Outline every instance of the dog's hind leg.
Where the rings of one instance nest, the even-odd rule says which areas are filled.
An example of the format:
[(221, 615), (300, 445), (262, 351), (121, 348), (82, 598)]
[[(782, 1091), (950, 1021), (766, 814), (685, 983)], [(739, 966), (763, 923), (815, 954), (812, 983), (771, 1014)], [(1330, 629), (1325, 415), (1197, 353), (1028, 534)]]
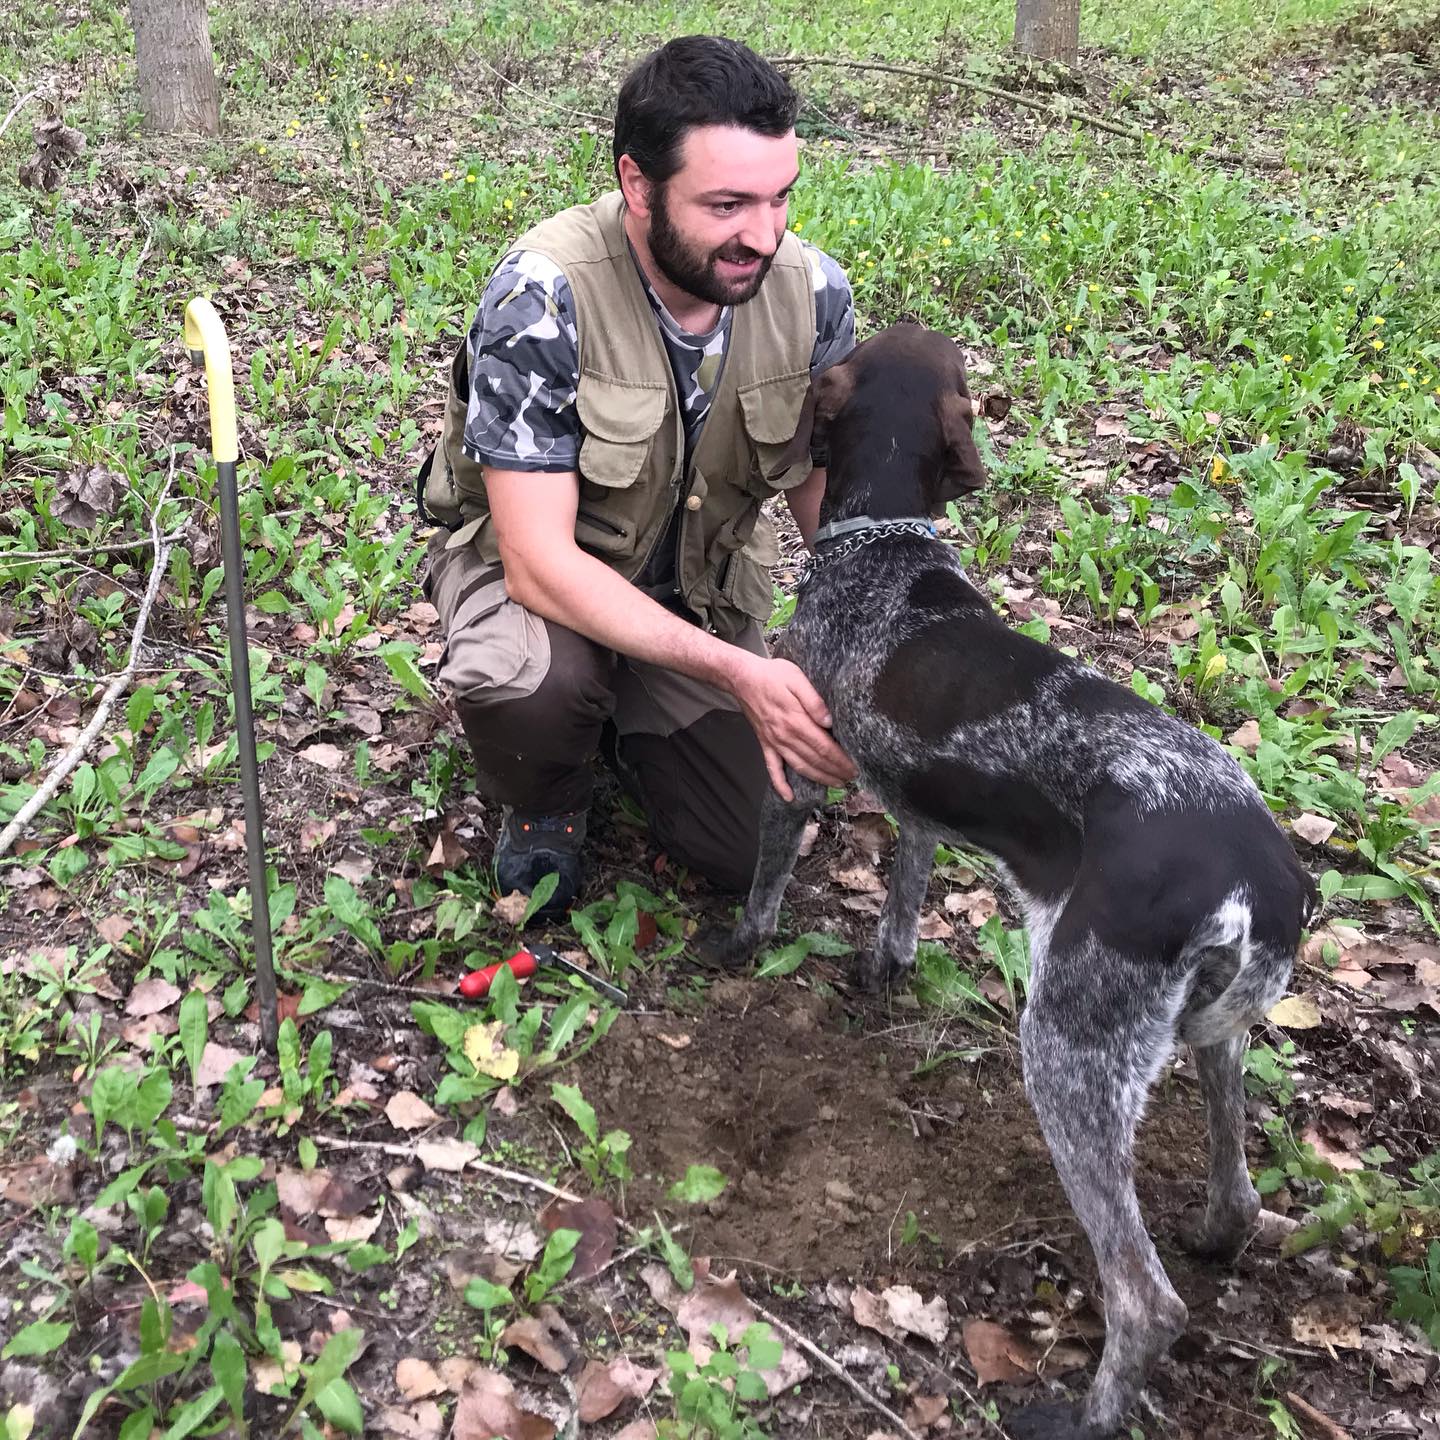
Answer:
[(1141, 1217), (1133, 1178), (1133, 1141), (1150, 1085), (1170, 1052), (1174, 1019), (1146, 976), (1115, 974), (1126, 963), (1089, 942), (1049, 956), (1037, 976), (1020, 1026), (1026, 1086), (1064, 1187), (1094, 1251), (1104, 1293), (1106, 1340), (1097, 1377), (1079, 1415), (1055, 1406), (1031, 1407), (1006, 1422), (1012, 1436), (1059, 1440), (1097, 1440), (1112, 1435), (1137, 1398), (1152, 1367), (1184, 1329), (1188, 1312), (1167, 1278)]
[(1261, 1210), (1261, 1199), (1250, 1178), (1244, 1146), (1244, 1116), (1243, 1055), (1246, 1040), (1242, 1034), (1226, 1041), (1195, 1048), (1193, 1052), (1207, 1111), (1210, 1156), (1207, 1201), (1203, 1227), (1197, 1235), (1186, 1239), (1187, 1248), (1208, 1258), (1231, 1261), (1240, 1253)]
[(759, 946), (775, 933), (781, 902), (799, 853), (806, 820), (825, 797), (825, 787), (798, 774), (787, 766), (786, 777), (795, 799), (787, 804), (771, 789), (767, 790), (761, 813), (758, 858), (749, 894), (741, 919), (733, 929), (714, 927), (700, 935), (697, 946), (703, 958), (727, 968), (740, 968), (749, 964)]
[(937, 835), (908, 817), (900, 826), (896, 852), (889, 876), (889, 891), (878, 924), (874, 948), (857, 956), (857, 976), (864, 989), (875, 991), (898, 980), (913, 967), (918, 939), (919, 920), (934, 860)]

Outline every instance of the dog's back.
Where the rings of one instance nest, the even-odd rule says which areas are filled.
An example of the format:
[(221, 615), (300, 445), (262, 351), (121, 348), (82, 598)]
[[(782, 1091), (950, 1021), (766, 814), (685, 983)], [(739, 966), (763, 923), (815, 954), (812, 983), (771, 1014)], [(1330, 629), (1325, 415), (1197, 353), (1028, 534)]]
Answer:
[(1249, 777), (1218, 743), (1080, 662), (1007, 627), (970, 582), (949, 546), (919, 537), (896, 537), (815, 574), (802, 593), (783, 645), (831, 705), (837, 737), (886, 806), (988, 851), (1004, 865), (1042, 942), (1057, 925), (1090, 928), (1107, 950), (1189, 968), (1199, 951), (1217, 948), (1221, 915), (1235, 934), (1243, 910), (1245, 943), (1277, 957), (1268, 991), (1283, 983), (1313, 896), (1309, 881)]

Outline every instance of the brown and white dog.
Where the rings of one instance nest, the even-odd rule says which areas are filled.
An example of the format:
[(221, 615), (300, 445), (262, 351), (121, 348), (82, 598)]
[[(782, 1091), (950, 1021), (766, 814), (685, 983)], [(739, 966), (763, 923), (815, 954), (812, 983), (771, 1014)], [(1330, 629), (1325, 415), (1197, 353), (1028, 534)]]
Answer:
[[(1006, 1421), (1010, 1435), (1047, 1440), (1099, 1440), (1116, 1432), (1152, 1367), (1186, 1326), (1187, 1309), (1170, 1284), (1140, 1216), (1133, 1176), (1133, 1139), (1152, 1084), (1180, 1041), (1192, 1046), (1209, 1117), (1210, 1163), (1207, 1209), (1195, 1249), (1232, 1259), (1244, 1245), (1261, 1206), (1244, 1159), (1242, 1061), (1247, 1029), (1284, 993), (1315, 891), (1251, 780), (1220, 745), (1079, 662), (1006, 627), (926, 520), (983, 478), (962, 354), (948, 337), (902, 324), (870, 339), (819, 381), (815, 424), (831, 455), (816, 554), (780, 648), (807, 673), (832, 711), (834, 733), (899, 824), (898, 848), (873, 949), (859, 959), (859, 979), (871, 989), (903, 978), (914, 960), (920, 911), (937, 841), (964, 841), (993, 855), (1026, 917), (1033, 974), (1020, 1030), (1027, 1090), (1067, 1193), (1092, 1245), (1105, 1294), (1106, 1342), (1097, 1376), (1082, 1406), (1032, 1405)], [(793, 772), (794, 804), (767, 797), (757, 869), (742, 920), (707, 946), (724, 964), (743, 965), (773, 932), (807, 816), (824, 794)]]

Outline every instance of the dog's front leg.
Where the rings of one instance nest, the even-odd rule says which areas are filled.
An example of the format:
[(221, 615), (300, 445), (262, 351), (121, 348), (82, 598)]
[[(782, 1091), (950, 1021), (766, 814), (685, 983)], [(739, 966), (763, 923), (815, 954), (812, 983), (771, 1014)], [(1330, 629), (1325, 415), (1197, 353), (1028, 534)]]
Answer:
[(937, 837), (933, 832), (908, 819), (900, 828), (896, 852), (889, 878), (889, 891), (878, 924), (874, 949), (857, 955), (857, 978), (864, 988), (873, 992), (904, 977), (913, 967), (918, 939), (919, 920), (933, 864)]
[(699, 952), (707, 961), (738, 970), (751, 963), (757, 949), (775, 933), (782, 898), (798, 856), (807, 818), (824, 799), (825, 787), (787, 768), (786, 777), (795, 799), (787, 804), (770, 788), (762, 805), (757, 863), (745, 908), (739, 923), (732, 929), (715, 926), (703, 932), (698, 941)]

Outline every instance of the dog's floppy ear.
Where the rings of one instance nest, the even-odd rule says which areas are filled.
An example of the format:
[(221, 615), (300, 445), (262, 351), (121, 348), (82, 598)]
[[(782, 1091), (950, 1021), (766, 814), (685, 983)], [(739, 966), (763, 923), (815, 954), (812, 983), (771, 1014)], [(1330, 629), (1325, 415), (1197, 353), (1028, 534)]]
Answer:
[(983, 464), (973, 436), (973, 429), (977, 416), (975, 404), (968, 394), (959, 388), (945, 391), (941, 399), (940, 416), (945, 453), (941, 492), (935, 509), (948, 500), (955, 499), (965, 492), (983, 488), (986, 478)]
[(823, 454), (828, 446), (830, 424), (848, 401), (855, 388), (855, 373), (848, 359), (829, 366), (812, 385), (806, 404), (813, 407), (811, 438), (812, 449)]

